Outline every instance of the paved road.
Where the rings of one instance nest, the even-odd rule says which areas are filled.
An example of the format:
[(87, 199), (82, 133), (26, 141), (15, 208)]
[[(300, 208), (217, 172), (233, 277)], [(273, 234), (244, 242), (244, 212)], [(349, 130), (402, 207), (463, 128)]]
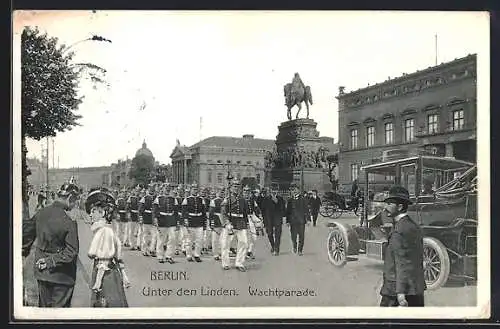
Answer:
[[(202, 263), (188, 263), (182, 258), (177, 258), (177, 264), (159, 264), (155, 259), (143, 256), (139, 252), (126, 250), (124, 256), (132, 286), (126, 292), (130, 307), (218, 306), (377, 306), (379, 301), (378, 293), (381, 283), (382, 266), (379, 262), (363, 259), (349, 263), (342, 269), (336, 268), (329, 263), (326, 252), (326, 238), (329, 231), (325, 224), (325, 220), (320, 217), (318, 227), (307, 227), (304, 257), (291, 254), (291, 244), (288, 227), (283, 227), (281, 255), (277, 257), (270, 255), (267, 238), (260, 237), (256, 249), (256, 259), (247, 262), (248, 271), (244, 273), (235, 270), (223, 271), (219, 262), (215, 261), (208, 255), (204, 256)], [(426, 293), (426, 304), (430, 306), (471, 306), (476, 304), (476, 286), (454, 285)], [(78, 219), (80, 238), (80, 256), (89, 274), (90, 264), (86, 255), (91, 236), (89, 226)], [(73, 302), (74, 307), (85, 307), (89, 305), (89, 292), (79, 271)], [(185, 273), (185, 280), (151, 280), (151, 271), (172, 271), (172, 273)], [(262, 291), (267, 293), (278, 290), (285, 291), (296, 296), (251, 296), (249, 288), (253, 291)], [(357, 223), (357, 219), (352, 215), (346, 214), (338, 220), (353, 224)], [(206, 296), (209, 289), (227, 289), (217, 292), (227, 296)], [(152, 290), (159, 290), (165, 296), (145, 296)]]

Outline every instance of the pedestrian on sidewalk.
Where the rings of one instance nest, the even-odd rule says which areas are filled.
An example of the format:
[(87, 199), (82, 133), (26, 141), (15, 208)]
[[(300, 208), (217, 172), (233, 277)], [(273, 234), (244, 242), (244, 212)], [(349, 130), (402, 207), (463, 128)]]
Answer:
[(286, 210), (286, 214), (287, 222), (290, 228), (292, 243), (293, 253), (303, 256), (303, 248), (305, 240), (305, 227), (306, 223), (310, 222), (309, 212), (308, 210), (307, 201), (300, 192), (298, 185), (294, 183), (290, 184), (291, 192), (291, 196), (288, 200)]
[(393, 220), (393, 229), (388, 238), (388, 243), (385, 251), (383, 279), (383, 285), (380, 291), (381, 299), (380, 306), (386, 307), (409, 306), (424, 306), (424, 292), (426, 285), (424, 277), (423, 262), (423, 236), (420, 227), (411, 219), (407, 213), (408, 207), (411, 203), (408, 192), (404, 187), (395, 185), (390, 189), (388, 197), (384, 199), (385, 205), (384, 210)]
[(74, 208), (79, 195), (79, 188), (74, 184), (63, 184), (57, 194), (57, 199), (51, 204), (41, 209), (31, 219), (23, 221), (23, 256), (27, 257), (35, 241), (35, 263), (34, 276), (38, 283), (39, 299), (39, 307), (70, 307), (75, 284), (77, 267), (76, 263), (79, 251), (79, 244), (77, 223), (70, 218), (66, 212)]
[(273, 256), (278, 256), (280, 251), (281, 236), (283, 223), (286, 218), (286, 202), (278, 193), (278, 184), (272, 184), (270, 195), (267, 195), (262, 198), (261, 203), (264, 224), (271, 248), (271, 252)]
[(88, 255), (93, 261), (91, 287), (92, 291), (91, 296), (91, 307), (128, 307), (127, 301), (124, 288), (130, 285), (128, 278), (126, 274), (125, 267), (122, 257), (122, 244), (117, 234), (112, 227), (112, 215), (116, 206), (116, 202), (113, 196), (109, 192), (104, 189), (96, 189), (90, 193), (86, 201), (86, 212), (90, 215), (92, 223), (91, 230), (94, 234), (89, 248)]

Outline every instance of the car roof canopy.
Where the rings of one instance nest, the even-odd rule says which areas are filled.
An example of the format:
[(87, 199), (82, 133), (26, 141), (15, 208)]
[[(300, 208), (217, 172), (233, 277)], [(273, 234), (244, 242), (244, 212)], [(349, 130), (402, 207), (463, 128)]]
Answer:
[(370, 173), (384, 174), (388, 175), (394, 173), (396, 165), (402, 166), (414, 164), (420, 159), (422, 160), (423, 167), (427, 169), (432, 169), (446, 171), (467, 170), (475, 164), (449, 157), (421, 156), (415, 156), (406, 158), (373, 164), (361, 167), (361, 170), (365, 170)]

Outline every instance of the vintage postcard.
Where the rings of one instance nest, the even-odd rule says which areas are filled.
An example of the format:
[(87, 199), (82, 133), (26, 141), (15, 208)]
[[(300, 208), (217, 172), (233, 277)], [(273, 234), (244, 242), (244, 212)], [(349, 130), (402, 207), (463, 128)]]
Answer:
[(489, 14), (485, 12), (241, 11), (17, 11), (13, 13), (13, 159), (14, 163), (13, 272), (14, 317), (22, 320), (183, 319), (473, 319), (490, 317)]

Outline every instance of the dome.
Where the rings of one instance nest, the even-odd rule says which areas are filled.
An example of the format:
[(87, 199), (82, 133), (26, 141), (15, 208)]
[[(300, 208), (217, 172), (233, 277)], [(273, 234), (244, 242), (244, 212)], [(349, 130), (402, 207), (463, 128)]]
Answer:
[(135, 154), (136, 156), (141, 155), (145, 155), (153, 158), (154, 160), (154, 157), (152, 153), (147, 147), (146, 142), (144, 141), (141, 148), (137, 150), (136, 154)]

